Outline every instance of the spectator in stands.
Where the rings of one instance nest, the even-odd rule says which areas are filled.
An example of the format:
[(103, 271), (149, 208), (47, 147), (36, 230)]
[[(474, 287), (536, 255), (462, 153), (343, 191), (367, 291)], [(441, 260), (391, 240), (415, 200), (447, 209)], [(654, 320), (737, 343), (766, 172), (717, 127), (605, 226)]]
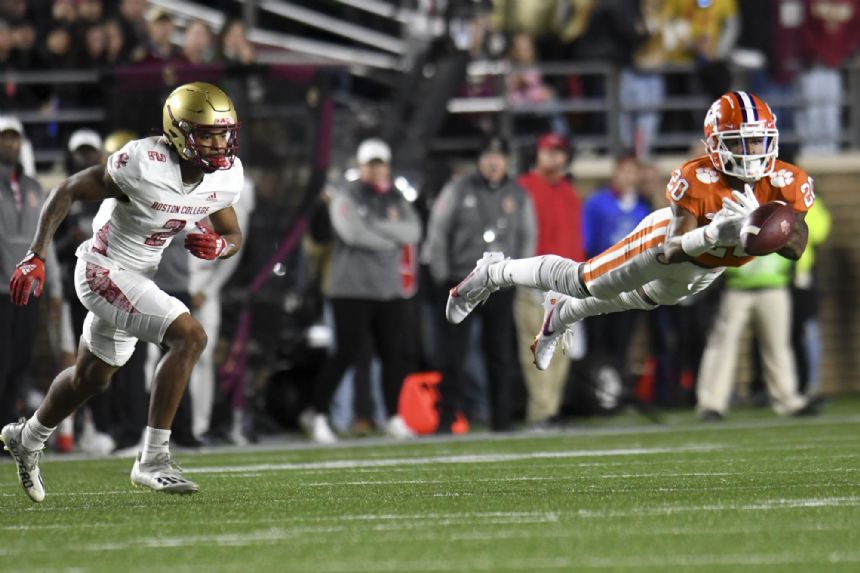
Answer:
[[(667, 77), (667, 91), (674, 95), (688, 96), (703, 92), (710, 98), (716, 98), (730, 88), (730, 76), (727, 64), (727, 59), (738, 38), (740, 25), (736, 0), (664, 0), (663, 5), (663, 42), (669, 64), (694, 65), (697, 73), (693, 77), (683, 74), (673, 74)], [(688, 131), (701, 123), (701, 119), (688, 113), (680, 114), (665, 114), (676, 122), (673, 127)]]
[[(628, 235), (652, 210), (651, 205), (639, 193), (640, 174), (638, 161), (632, 155), (617, 159), (610, 185), (597, 190), (585, 202), (583, 220), (586, 258), (591, 258), (604, 251)], [(630, 376), (629, 351), (633, 333), (644, 311), (631, 311), (622, 313), (612, 313), (589, 317), (586, 324), (589, 353), (599, 353), (611, 361), (625, 379)]]
[(78, 18), (81, 23), (85, 25), (103, 22), (104, 12), (103, 0), (78, 0), (77, 7)]
[(54, 26), (60, 25), (71, 26), (76, 22), (78, 15), (74, 0), (53, 0), (51, 8), (51, 16)]
[(137, 61), (141, 59), (144, 52), (147, 39), (147, 24), (145, 16), (146, 12), (146, 0), (120, 0), (119, 9), (119, 21), (122, 27), (126, 53), (124, 59), (132, 61)]
[(817, 413), (815, 406), (799, 393), (791, 341), (791, 304), (789, 287), (793, 262), (775, 253), (767, 256), (758, 257), (741, 267), (730, 267), (725, 271), (726, 283), (716, 322), (710, 334), (700, 368), (697, 384), (698, 412), (702, 421), (721, 421), (727, 412), (735, 379), (735, 372), (739, 343), (746, 323), (751, 318), (761, 349), (766, 381), (775, 412), (784, 415), (808, 415)]
[[(6, 273), (14, 273), (17, 263), (26, 256), (31, 239), (36, 230), (39, 214), (46, 197), (39, 183), (34, 179), (24, 174), (20, 159), (22, 139), (24, 135), (22, 123), (13, 116), (1, 116), (0, 121), (0, 269)], [(18, 408), (27, 379), (28, 370), (33, 352), (38, 324), (39, 298), (33, 297), (29, 306), (17, 306), (12, 304), (9, 294), (9, 284), (3, 280), (0, 284), (0, 423), (17, 420), (21, 413)], [(48, 284), (39, 286), (39, 293), (44, 285), (48, 289), (52, 311), (56, 308), (57, 316), (62, 305), (62, 298), (58, 272), (46, 277)], [(48, 252), (49, 264), (56, 268), (56, 255), (52, 244)]]
[[(510, 257), (526, 257), (534, 254), (536, 233), (534, 211), (529, 197), (507, 173), (508, 159), (507, 143), (497, 137), (491, 137), (485, 142), (478, 159), (478, 173), (448, 183), (434, 204), (429, 221), (424, 257), (440, 296), (438, 336), (443, 375), (439, 388), (441, 396), (439, 405), (440, 417), (438, 432), (449, 433), (456, 417), (462, 410), (462, 390), (465, 379), (465, 361), (469, 347), (470, 333), (474, 320), (468, 320), (461, 325), (453, 325), (443, 318), (442, 309), (449, 290), (474, 267), (475, 259), (480, 259), (485, 251), (501, 251)], [(506, 431), (512, 429), (510, 396), (514, 370), (518, 366), (511, 347), (514, 337), (513, 307), (515, 290), (505, 288), (472, 313), (482, 321), (482, 350), (488, 374), (491, 411), (491, 430)]]
[(797, 367), (799, 388), (808, 398), (820, 395), (820, 381), (821, 345), (818, 316), (819, 296), (818, 282), (815, 275), (815, 257), (817, 249), (829, 236), (831, 229), (831, 215), (821, 196), (817, 195), (814, 203), (804, 220), (807, 224), (809, 236), (807, 247), (800, 259), (796, 262), (792, 288), (792, 341)]
[(104, 24), (106, 40), (105, 61), (110, 67), (127, 63), (127, 57), (126, 42), (120, 21), (116, 19), (109, 19)]
[(12, 30), (5, 20), (0, 20), (0, 70), (6, 71), (19, 68), (16, 60), (14, 51), (15, 45)]
[(243, 21), (237, 19), (233, 19), (226, 22), (220, 33), (218, 42), (219, 54), (219, 58), (226, 63), (231, 63), (247, 65), (253, 63), (255, 58), (255, 52), (253, 47), (247, 38), (245, 25)]
[(313, 406), (301, 414), (300, 422), (313, 441), (324, 443), (336, 442), (336, 437), (329, 426), (328, 415), (331, 400), (343, 375), (366, 345), (366, 337), (370, 334), (382, 364), (385, 404), (388, 416), (386, 434), (399, 439), (413, 437), (412, 432), (396, 412), (402, 382), (412, 366), (413, 345), (417, 332), (412, 324), (410, 303), (415, 290), (414, 269), (408, 269), (409, 276), (404, 276), (403, 263), (421, 236), (421, 223), (416, 211), (392, 183), (390, 172), (391, 151), (387, 144), (377, 139), (367, 139), (359, 146), (356, 157), (359, 165), (360, 178), (333, 195), (330, 210), (331, 222), (336, 235), (325, 294), (330, 299), (334, 314), (336, 349), (315, 380)]
[(804, 0), (804, 23), (801, 29), (801, 40), (803, 48), (803, 58), (808, 68), (799, 77), (800, 91), (805, 107), (798, 117), (798, 125), (801, 138), (801, 149), (802, 153), (831, 154), (838, 151), (841, 137), (841, 107), (844, 89), (840, 68), (855, 54), (860, 43), (860, 7), (855, 0)]
[[(191, 375), (188, 388), (191, 396), (192, 416), (192, 431), (199, 440), (210, 430), (211, 416), (217, 390), (216, 364), (215, 353), (220, 333), (221, 319), (221, 290), (236, 270), (241, 261), (240, 256), (215, 262), (193, 257), (189, 259), (189, 290), (191, 294), (191, 306), (192, 316), (198, 320), (212, 342), (204, 349)], [(234, 208), (241, 228), (248, 229), (250, 216), (255, 207), (255, 188), (252, 180), (246, 176), (246, 183)], [(228, 436), (231, 442), (239, 444), (248, 442), (243, 433), (243, 412), (239, 409), (234, 409), (231, 431)], [(245, 232), (242, 239), (248, 241), (249, 232)]]
[[(184, 248), (184, 240), (174, 239), (164, 251), (153, 281), (165, 292), (179, 300), (191, 310), (193, 304), (190, 289), (190, 260), (193, 256)], [(181, 447), (199, 448), (203, 443), (192, 432), (192, 398), (188, 386), (183, 394), (171, 427), (171, 440)], [(144, 351), (148, 353), (146, 370), (139, 380), (145, 380), (147, 371), (152, 372), (164, 353), (163, 349), (154, 344), (139, 343), (135, 354)], [(141, 411), (140, 405), (135, 406), (136, 415), (145, 417), (145, 411)], [(128, 367), (127, 363), (120, 370)], [(139, 404), (146, 404), (145, 400)]]
[[(536, 66), (536, 53), (532, 37), (524, 33), (518, 33), (513, 36), (508, 55), (509, 61), (513, 69), (505, 77), (508, 101), (515, 106), (524, 106), (550, 104), (556, 100), (555, 91), (544, 82), (541, 72)], [(550, 128), (554, 132), (564, 136), (568, 133), (569, 129), (566, 121), (561, 113), (556, 111), (550, 113)]]
[(175, 31), (175, 25), (169, 13), (159, 8), (152, 8), (147, 13), (148, 38), (145, 49), (145, 53), (141, 61), (145, 63), (153, 63), (174, 61), (178, 56), (178, 48), (171, 42)]
[(624, 62), (620, 78), (619, 93), (622, 109), (628, 110), (635, 107), (640, 109), (624, 113), (619, 117), (622, 146), (634, 150), (636, 157), (643, 161), (650, 157), (654, 143), (657, 140), (661, 113), (656, 108), (665, 100), (665, 83), (662, 73), (656, 69), (664, 65), (666, 55), (663, 46), (662, 31), (663, 23), (661, 9), (663, 3), (659, 0), (636, 0), (641, 7), (640, 17), (635, 23), (639, 48), (633, 53), (631, 62)]
[(183, 60), (189, 64), (198, 65), (208, 64), (213, 62), (215, 58), (215, 47), (212, 33), (208, 25), (203, 20), (193, 20), (188, 23), (184, 33), (180, 55)]
[(26, 70), (38, 67), (38, 53), (36, 47), (37, 32), (33, 24), (27, 21), (22, 21), (15, 24), (12, 28), (13, 56), (14, 64), (17, 69)]
[(79, 39), (81, 43), (76, 51), (77, 55), (77, 67), (81, 69), (98, 69), (104, 67), (106, 60), (107, 39), (104, 27), (101, 23), (94, 23), (80, 28), (82, 35)]
[(75, 59), (74, 48), (74, 42), (70, 27), (63, 25), (57, 25), (48, 31), (43, 48), (41, 60), (43, 67), (54, 69), (70, 69), (74, 68)]
[(0, 5), (0, 18), (14, 25), (19, 23), (28, 19), (28, 6), (27, 0), (5, 0)]
[[(534, 170), (519, 177), (517, 182), (530, 196), (535, 211), (537, 237), (534, 255), (553, 254), (577, 260), (584, 260), (581, 204), (576, 188), (565, 178), (569, 160), (568, 146), (564, 138), (553, 132), (540, 137), (537, 144), (537, 155)], [(517, 289), (514, 313), (516, 324), (520, 363), (528, 392), (528, 402), (526, 412), (526, 423), (535, 426), (546, 424), (558, 415), (568, 373), (569, 361), (563, 359), (555, 360), (547, 371), (539, 371), (531, 366), (532, 356), (529, 346), (535, 333), (541, 328), (544, 313), (542, 305), (544, 297), (542, 291), (522, 287)]]

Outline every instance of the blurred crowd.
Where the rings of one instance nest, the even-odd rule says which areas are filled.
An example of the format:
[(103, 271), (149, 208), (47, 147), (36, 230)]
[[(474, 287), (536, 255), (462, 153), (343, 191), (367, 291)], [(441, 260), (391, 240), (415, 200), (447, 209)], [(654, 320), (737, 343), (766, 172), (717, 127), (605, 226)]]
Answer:
[[(844, 68), (855, 62), (860, 38), (860, 5), (853, 0), (768, 0), (749, 2), (730, 0), (495, 0), (466, 21), (462, 42), (473, 60), (502, 60), (511, 66), (502, 83), (475, 73), (462, 96), (505, 95), (512, 109), (518, 112), (519, 131), (551, 127), (557, 133), (598, 134), (607, 131), (607, 117), (590, 113), (566, 113), (562, 104), (585, 98), (609, 98), (617, 91), (620, 147), (634, 151), (638, 158), (649, 158), (660, 134), (691, 130), (701, 122), (697, 112), (682, 104), (685, 98), (704, 96), (709, 102), (730, 89), (737, 73), (743, 74), (747, 89), (773, 101), (783, 131), (796, 133), (804, 152), (826, 154), (840, 149), (845, 85)], [(556, 70), (542, 73), (541, 62), (576, 63), (586, 67), (582, 73)], [(586, 70), (589, 65), (606, 66), (618, 73), (616, 85), (604, 73)], [(681, 104), (663, 108), (670, 97)]]
[[(220, 30), (213, 30), (205, 21), (195, 19), (185, 22), (181, 31), (170, 12), (148, 4), (147, 0), (120, 0), (113, 2), (97, 0), (4, 0), (0, 4), (0, 72), (67, 70), (107, 70), (117, 66), (236, 64), (251, 64), (255, 59), (254, 49), (245, 36), (245, 25), (239, 20), (227, 20)], [(94, 103), (89, 100), (94, 90), (63, 86), (16, 84), (14, 77), (7, 77), (0, 98), (0, 104), (4, 109), (27, 108), (36, 106), (71, 107)]]
[[(717, 95), (731, 88), (733, 66), (748, 66), (750, 89), (773, 103), (786, 131), (796, 126), (804, 152), (830, 153), (840, 147), (843, 68), (855, 56), (860, 38), (860, 3), (850, 0), (663, 0), (499, 0), (469, 16), (449, 36), (474, 61), (497, 58), (511, 64), (501, 84), (472, 74), (456, 87), (462, 97), (505, 94), (510, 106), (526, 112), (507, 136), (530, 132), (535, 143), (522, 167), (513, 159), (510, 137), (501, 137), (497, 118), (476, 115), (465, 122), (482, 134), (481, 148), (458, 158), (441, 188), (416, 190), (397, 171), (399, 147), (376, 137), (349, 145), (348, 165), (337, 165), (308, 222), (300, 268), (275, 268), (274, 275), (312, 270), (314, 297), (324, 300), (302, 323), (307, 335), (296, 347), (324, 348), (311, 367), (264, 365), (268, 383), (248, 380), (255, 402), (227, 394), (216, 368), (225, 362), (224, 344), (236, 333), (220, 328), (221, 292), (236, 267), (201, 268), (181, 249), (166, 253), (159, 285), (186, 302), (210, 330), (210, 348), (195, 371), (173, 437), (187, 447), (222, 438), (239, 444), (250, 437), (248, 416), (272, 416), (282, 428), (300, 425), (315, 442), (332, 443), (342, 434), (379, 431), (399, 440), (430, 432), (462, 432), (476, 426), (496, 431), (554, 426), (574, 414), (611, 413), (627, 405), (698, 406), (702, 420), (721, 420), (730, 410), (735, 379), (732, 368), (712, 366), (727, 356), (737, 357), (744, 323), (753, 319), (752, 376), (756, 397), (785, 390), (816, 396), (821, 351), (818, 342), (814, 252), (829, 232), (829, 213), (820, 200), (809, 216), (810, 249), (796, 265), (771, 256), (728, 276), (722, 286), (680, 306), (587, 319), (548, 372), (535, 371), (528, 347), (542, 320), (541, 294), (524, 289), (497, 294), (461, 326), (447, 324), (443, 312), (447, 291), (469, 272), (485, 250), (499, 250), (512, 257), (557, 254), (579, 260), (597, 254), (631, 231), (651, 210), (664, 206), (665, 175), (652, 163), (654, 142), (674, 124), (697, 131), (706, 112), (659, 112), (669, 96)], [(256, 57), (242, 21), (229, 20), (216, 32), (201, 20), (184, 21), (181, 30), (170, 13), (139, 0), (0, 0), (0, 73), (6, 72), (0, 98), (0, 236), (5, 248), (27, 248), (45, 193), (36, 181), (26, 128), (14, 113), (90, 104), (106, 93), (93, 85), (15, 83), (15, 71), (252, 64)], [(27, 390), (42, 386), (31, 358), (45, 320), (57, 367), (67, 365), (76, 347), (83, 315), (69, 284), (52, 285), (40, 319), (38, 308), (19, 320), (2, 320), (2, 341), (10, 341), (0, 369), (0, 400), (9, 419), (28, 410)], [(605, 118), (568, 112), (558, 102), (606, 95), (607, 83), (591, 74), (542, 74), (540, 61), (612, 64), (619, 72), (619, 131), (624, 152), (613, 158), (611, 177), (590, 194), (583, 193), (570, 169), (579, 138), (606, 129)], [(109, 394), (92, 402), (76, 423), (80, 447), (102, 453), (137, 445), (148, 376), (160, 350), (141, 346), (133, 359), (120, 371)], [(106, 160), (137, 132), (78, 129), (64, 139), (66, 174)], [(75, 212), (57, 235), (56, 266), (68, 280), (76, 246), (91, 234), (92, 211)], [(279, 245), (284, 219), (262, 197), (254, 213), (254, 184), (249, 177), (244, 208), (252, 229), (266, 232), (265, 245)], [(22, 254), (0, 252), (0, 267), (7, 276)], [(59, 433), (57, 448), (71, 448), (71, 420)], [(277, 312), (289, 314), (303, 304), (285, 296)], [(688, 66), (683, 74), (664, 73), (672, 65)], [(311, 340), (321, 329), (329, 334), (320, 345)], [(0, 297), (0, 313), (10, 312), (8, 298)], [(793, 96), (802, 104), (797, 110), (785, 104)]]

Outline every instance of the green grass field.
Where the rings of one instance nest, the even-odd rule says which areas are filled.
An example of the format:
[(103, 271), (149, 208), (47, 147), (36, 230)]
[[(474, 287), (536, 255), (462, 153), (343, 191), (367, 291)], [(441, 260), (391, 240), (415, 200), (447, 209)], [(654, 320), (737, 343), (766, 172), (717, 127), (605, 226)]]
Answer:
[(130, 459), (68, 460), (54, 454), (42, 464), (48, 495), (43, 505), (34, 505), (20, 492), (11, 461), (0, 462), (1, 571), (220, 572), (317, 572), (662, 571), (860, 571), (860, 401), (844, 400), (828, 405), (825, 415), (812, 419), (779, 419), (768, 411), (739, 411), (726, 424), (702, 425), (689, 414), (672, 414), (663, 425), (650, 425), (631, 413), (552, 434), (499, 436), (478, 435), (457, 439), (420, 441), (404, 445), (354, 441), (339, 447), (311, 448), (296, 441), (252, 450), (177, 455), (191, 477), (201, 485), (200, 494), (182, 498), (133, 489), (129, 483)]

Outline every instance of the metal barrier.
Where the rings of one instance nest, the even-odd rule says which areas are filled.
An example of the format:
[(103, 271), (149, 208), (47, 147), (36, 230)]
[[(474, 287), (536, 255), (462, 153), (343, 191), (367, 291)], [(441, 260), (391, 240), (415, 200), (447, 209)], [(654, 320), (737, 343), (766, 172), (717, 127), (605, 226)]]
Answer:
[[(620, 70), (610, 65), (590, 63), (543, 63), (528, 67), (514, 66), (502, 61), (477, 61), (470, 64), (468, 74), (470, 81), (490, 78), (498, 90), (494, 96), (452, 98), (447, 105), (448, 113), (456, 115), (479, 114), (496, 114), (500, 132), (518, 147), (533, 145), (539, 133), (517, 133), (515, 118), (522, 116), (548, 117), (554, 114), (573, 114), (601, 116), (606, 129), (598, 133), (575, 133), (574, 142), (576, 146), (602, 153), (616, 155), (623, 152), (618, 119), (623, 112), (688, 112), (695, 117), (703, 117), (712, 100), (705, 94), (667, 95), (658, 106), (635, 105), (623, 107), (619, 96)], [(601, 82), (603, 97), (560, 97), (549, 103), (521, 105), (511, 103), (503, 77), (508, 74), (531, 69), (539, 71), (545, 78), (564, 76), (595, 77)], [(841, 134), (841, 141), (852, 148), (860, 147), (860, 114), (854, 110), (860, 109), (860, 67), (851, 66), (844, 68), (846, 92), (843, 102), (843, 113), (847, 112), (848, 120)], [(698, 120), (693, 130), (674, 132), (661, 132), (653, 147), (657, 152), (684, 147), (701, 138)], [(797, 90), (791, 95), (774, 95), (767, 98), (770, 107), (791, 110), (802, 108), (806, 104)], [(441, 137), (434, 144), (434, 148), (447, 151), (474, 149), (476, 138)], [(653, 70), (665, 77), (676, 75), (686, 76), (695, 84), (696, 67), (692, 64), (666, 66)], [(750, 74), (759, 71), (730, 66), (732, 85), (735, 89), (747, 89), (750, 83)], [(780, 131), (781, 142), (788, 144), (799, 143), (801, 138), (794, 125), (782, 125)]]

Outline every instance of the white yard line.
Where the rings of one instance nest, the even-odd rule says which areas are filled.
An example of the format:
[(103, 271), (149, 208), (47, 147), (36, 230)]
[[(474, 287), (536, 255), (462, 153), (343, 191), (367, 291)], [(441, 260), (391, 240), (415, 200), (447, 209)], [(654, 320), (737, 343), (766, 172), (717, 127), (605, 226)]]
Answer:
[(204, 473), (209, 474), (278, 471), (326, 470), (387, 467), (408, 465), (437, 464), (503, 463), (529, 460), (648, 455), (714, 451), (723, 447), (718, 445), (705, 445), (701, 446), (641, 448), (627, 448), (596, 450), (546, 451), (541, 452), (449, 455), (395, 458), (334, 460), (315, 462), (291, 462), (241, 465), (197, 467), (184, 469), (185, 473)]
[(844, 497), (793, 499), (782, 498), (751, 503), (735, 503), (696, 505), (688, 505), (653, 507), (641, 507), (629, 510), (579, 510), (575, 513), (580, 517), (592, 518), (640, 517), (658, 515), (670, 515), (679, 513), (725, 511), (766, 511), (803, 508), (830, 507), (853, 507), (860, 506), (860, 497), (849, 496)]

